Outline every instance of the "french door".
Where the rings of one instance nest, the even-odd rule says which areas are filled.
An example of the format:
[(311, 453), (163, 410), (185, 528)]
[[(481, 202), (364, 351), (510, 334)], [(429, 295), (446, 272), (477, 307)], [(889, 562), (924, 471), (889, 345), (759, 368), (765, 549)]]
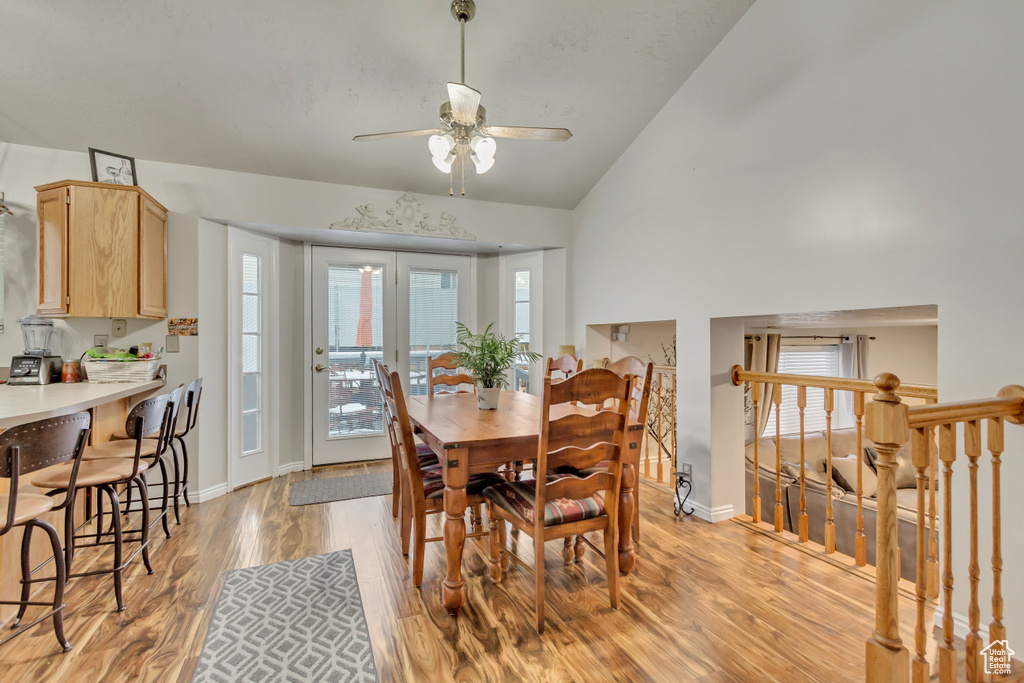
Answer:
[(426, 360), (454, 347), (456, 320), (474, 326), (472, 261), (470, 257), (324, 247), (312, 247), (312, 343), (313, 465), (319, 465), (390, 458), (390, 445), (384, 425), (380, 391), (373, 373), (372, 360), (377, 359), (399, 373), (407, 396), (426, 394)]

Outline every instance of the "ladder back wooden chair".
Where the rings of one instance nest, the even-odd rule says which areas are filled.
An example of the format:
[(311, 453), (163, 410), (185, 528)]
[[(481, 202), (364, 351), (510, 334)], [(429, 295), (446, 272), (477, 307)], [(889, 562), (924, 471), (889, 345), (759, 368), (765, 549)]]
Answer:
[[(372, 364), (378, 388), (381, 392), (385, 415), (384, 425), (388, 433), (391, 448), (393, 477), (392, 510), (393, 517), (398, 517), (401, 507), (402, 478), (401, 455), (393, 421), (387, 419), (386, 408), (386, 398), (383, 391), (384, 383), (383, 374), (387, 373), (386, 367), (376, 359), (372, 359)], [(439, 465), (437, 457), (426, 443), (416, 443), (417, 455), (421, 470), (430, 467), (437, 469)]]
[[(1, 645), (33, 626), (52, 616), (56, 638), (65, 652), (73, 649), (64, 634), (63, 623), (64, 594), (67, 577), (66, 557), (57, 530), (48, 522), (40, 518), (44, 513), (63, 510), (73, 513), (73, 494), (68, 490), (58, 504), (53, 497), (20, 490), (20, 476), (56, 465), (67, 465), (72, 488), (75, 483), (90, 429), (90, 413), (83, 412), (12, 427), (0, 435), (0, 478), (9, 479), (9, 493), (0, 496), (0, 537), (16, 527), (23, 527), (21, 550), (21, 598), (17, 601), (0, 601), (4, 605), (19, 605), (19, 610), (12, 626), (15, 632), (0, 640)], [(40, 528), (47, 534), (52, 548), (55, 571), (54, 577), (31, 578), (35, 570), (30, 566), (31, 532), (35, 528)], [(54, 593), (52, 602), (30, 601), (30, 592), (33, 585), (45, 581), (54, 581)], [(50, 610), (30, 623), (20, 626), (28, 606), (48, 606)]]
[(546, 375), (551, 376), (553, 371), (562, 372), (565, 378), (571, 375), (581, 372), (583, 368), (583, 359), (577, 359), (573, 354), (566, 353), (556, 358), (548, 358), (546, 370)]
[[(650, 362), (645, 363), (636, 356), (627, 356), (604, 366), (621, 377), (632, 376), (632, 385), (629, 403), (629, 423), (643, 425), (642, 429), (646, 431), (648, 408), (654, 364)], [(570, 538), (565, 539), (563, 555), (566, 562), (582, 560), (584, 553), (583, 537), (578, 535), (574, 546), (570, 547)], [(634, 494), (636, 501), (634, 508), (634, 518), (630, 524), (634, 542), (640, 538), (639, 522), (639, 486), (634, 486)]]
[[(466, 393), (475, 392), (475, 379), (469, 374), (457, 372), (459, 368), (454, 352), (448, 352), (435, 357), (428, 357), (428, 395), (433, 396), (437, 393)], [(470, 392), (458, 388), (466, 383), (474, 387)], [(436, 375), (435, 370), (441, 370)]]
[[(505, 546), (505, 522), (534, 538), (536, 598), (536, 626), (539, 633), (544, 631), (545, 541), (596, 531), (603, 531), (610, 601), (614, 610), (618, 608), (617, 512), (632, 376), (621, 377), (607, 369), (588, 369), (556, 383), (547, 375), (544, 382), (535, 480), (531, 481), (505, 482), (485, 489), (484, 496), (488, 501), (491, 558), (490, 571), (492, 580), (500, 582), (509, 552)], [(575, 408), (574, 403), (601, 405), (613, 398), (616, 407), (597, 411)], [(568, 467), (580, 471), (599, 465), (606, 464), (586, 477), (557, 472)]]
[[(166, 436), (171, 408), (168, 395), (162, 395), (140, 402), (129, 413), (126, 429), (135, 439), (131, 442), (123, 442), (134, 446), (134, 452), (130, 458), (114, 457), (86, 460), (83, 454), (80, 466), (68, 463), (49, 468), (30, 479), (33, 486), (49, 490), (48, 496), (68, 491), (72, 502), (65, 508), (65, 557), (68, 578), (112, 573), (114, 580), (114, 589), (118, 613), (125, 610), (122, 592), (123, 572), (140, 552), (149, 575), (154, 572), (149, 557), (149, 500), (145, 474), (151, 465), (143, 457), (145, 435), (156, 430)], [(82, 488), (95, 488), (106, 495), (110, 503), (112, 529), (104, 533), (102, 515), (98, 515), (96, 521), (96, 541), (78, 544), (78, 539), (91, 538), (91, 535), (76, 535), (73, 516), (75, 495)], [(113, 567), (77, 573), (71, 573), (71, 564), (77, 547), (114, 545)], [(142, 504), (142, 521), (140, 529), (127, 531), (123, 529), (117, 488), (122, 487), (129, 489), (133, 486), (137, 487)], [(138, 543), (140, 547), (125, 560), (123, 547), (126, 534), (139, 533)], [(158, 449), (151, 457), (159, 461), (166, 439), (157, 439)], [(103, 536), (113, 536), (112, 541), (101, 540)]]
[[(398, 373), (392, 372), (386, 366), (380, 365), (380, 377), (384, 400), (385, 418), (391, 423), (396, 439), (402, 473), (401, 520), (402, 550), (404, 555), (409, 553), (410, 531), (413, 537), (413, 585), (419, 587), (422, 582), (425, 542), (441, 541), (442, 537), (426, 538), (426, 516), (443, 512), (443, 500), (444, 486), (440, 465), (421, 467), (405, 400)], [(481, 493), (487, 487), (505, 480), (496, 473), (470, 474), (466, 489), (469, 505), (477, 507), (485, 503)], [(467, 537), (482, 537), (488, 532), (480, 531), (467, 534)], [(480, 528), (477, 520), (473, 528)]]

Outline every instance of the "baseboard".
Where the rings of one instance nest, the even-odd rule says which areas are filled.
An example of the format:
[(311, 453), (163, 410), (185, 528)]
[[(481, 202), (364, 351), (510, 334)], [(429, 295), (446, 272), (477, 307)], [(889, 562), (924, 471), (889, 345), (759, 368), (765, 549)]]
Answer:
[(298, 462), (287, 463), (279, 465), (277, 476), (282, 476), (293, 472), (302, 471), (304, 468), (304, 463), (300, 461)]
[(735, 516), (734, 507), (731, 505), (724, 505), (713, 508), (709, 508), (698, 502), (692, 501), (687, 501), (685, 505), (690, 506), (694, 509), (694, 515), (697, 517), (713, 523), (724, 521), (731, 519)]
[[(953, 612), (954, 637), (961, 640), (965, 640), (970, 631), (969, 620), (967, 616)], [(934, 624), (941, 632), (942, 626), (943, 612), (942, 605), (936, 607), (934, 614)], [(979, 624), (979, 634), (985, 644), (989, 642), (989, 630), (988, 625)]]
[(202, 503), (213, 499), (228, 493), (228, 488), (226, 482), (203, 490), (198, 492), (198, 502)]

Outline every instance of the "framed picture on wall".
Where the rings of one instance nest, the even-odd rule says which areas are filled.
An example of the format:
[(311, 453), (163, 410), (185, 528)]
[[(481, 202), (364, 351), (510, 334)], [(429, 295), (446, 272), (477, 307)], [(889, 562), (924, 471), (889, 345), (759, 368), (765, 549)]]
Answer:
[(97, 182), (122, 185), (138, 185), (134, 158), (100, 150), (93, 148), (89, 148), (92, 176), (93, 182)]

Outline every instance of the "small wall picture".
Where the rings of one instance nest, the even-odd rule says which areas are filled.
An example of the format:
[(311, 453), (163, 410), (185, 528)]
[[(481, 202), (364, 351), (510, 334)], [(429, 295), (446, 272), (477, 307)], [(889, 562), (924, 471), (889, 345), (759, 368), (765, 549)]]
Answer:
[(121, 185), (138, 185), (134, 158), (100, 150), (93, 148), (89, 148), (93, 182), (97, 182)]
[(179, 336), (198, 336), (198, 322), (197, 318), (170, 318), (168, 321), (168, 334)]

